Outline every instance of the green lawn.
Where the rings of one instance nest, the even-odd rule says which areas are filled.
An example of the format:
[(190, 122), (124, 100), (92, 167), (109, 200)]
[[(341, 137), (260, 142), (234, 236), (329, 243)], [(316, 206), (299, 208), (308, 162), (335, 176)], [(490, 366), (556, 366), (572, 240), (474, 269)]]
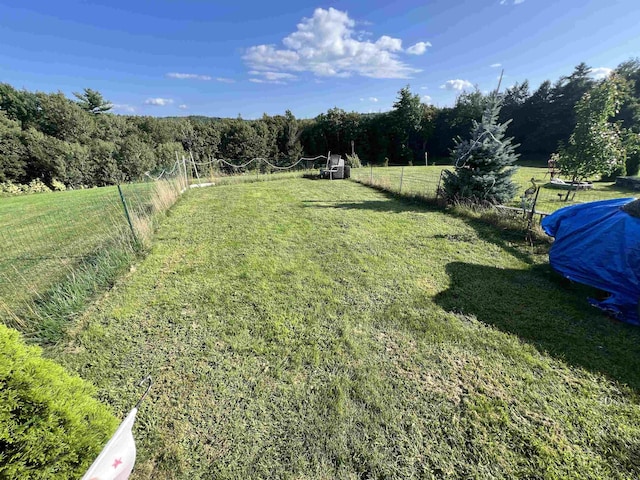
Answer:
[[(14, 308), (26, 300), (32, 299), (68, 275), (82, 259), (94, 253), (110, 239), (118, 235), (124, 228), (128, 228), (121, 201), (116, 186), (90, 189), (0, 198), (0, 250), (3, 254), (0, 258), (0, 299), (10, 308)], [(130, 206), (138, 206), (144, 203), (149, 196), (153, 183), (122, 186)]]
[(544, 249), (535, 252), (522, 246), (521, 240), (480, 223), (395, 199), (356, 183), (294, 179), (198, 189), (178, 202), (160, 228), (150, 254), (70, 330), (68, 342), (48, 349), (48, 355), (97, 385), (102, 398), (122, 417), (141, 394), (133, 384), (149, 373), (156, 383), (141, 409), (134, 433), (139, 443), (135, 478), (308, 478), (637, 478), (640, 474), (640, 330), (608, 320), (586, 304), (587, 289), (563, 283), (547, 266)]
[[(553, 188), (548, 185), (550, 178), (546, 167), (519, 166), (513, 178), (514, 182), (519, 186), (518, 194), (511, 203), (512, 206), (522, 206), (522, 201), (520, 197), (527, 188), (531, 187), (530, 179), (534, 178), (541, 187), (536, 210), (549, 213), (566, 206), (577, 203), (616, 198), (637, 196), (639, 192), (620, 188), (615, 186), (615, 182), (594, 181), (592, 190), (578, 191), (575, 196), (571, 195), (568, 201), (563, 200), (567, 191)], [(368, 181), (373, 176), (374, 180), (396, 192), (400, 189), (400, 180), (402, 176), (402, 193), (417, 194), (430, 198), (435, 197), (440, 175), (443, 169), (453, 169), (448, 166), (435, 166), (392, 167), (374, 167), (372, 172), (368, 166), (351, 170), (353, 179)]]

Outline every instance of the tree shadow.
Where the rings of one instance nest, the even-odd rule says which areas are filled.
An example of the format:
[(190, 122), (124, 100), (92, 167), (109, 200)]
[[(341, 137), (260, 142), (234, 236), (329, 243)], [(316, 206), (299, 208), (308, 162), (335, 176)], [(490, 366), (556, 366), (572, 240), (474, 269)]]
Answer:
[(302, 200), (303, 206), (317, 208), (326, 208), (354, 210), (368, 210), (380, 212), (391, 212), (395, 213), (412, 212), (428, 212), (443, 211), (434, 203), (420, 197), (412, 197), (398, 194), (381, 189), (375, 189), (386, 198), (378, 200), (353, 201), (349, 202), (332, 200)]
[(522, 340), (533, 345), (538, 349), (575, 366), (598, 372), (628, 385), (636, 391), (640, 392), (640, 328), (612, 320), (587, 303), (587, 297), (603, 295), (594, 289), (570, 282), (554, 272), (549, 265), (537, 265), (527, 269), (506, 269), (460, 262), (454, 262), (447, 265), (446, 270), (450, 278), (450, 288), (436, 296), (434, 301), (448, 311), (474, 316), (482, 322), (517, 336)]

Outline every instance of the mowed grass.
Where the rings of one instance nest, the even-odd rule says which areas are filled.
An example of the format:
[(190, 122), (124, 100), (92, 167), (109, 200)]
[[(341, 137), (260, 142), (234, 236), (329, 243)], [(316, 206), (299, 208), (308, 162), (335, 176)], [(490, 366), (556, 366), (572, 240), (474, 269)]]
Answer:
[[(123, 229), (129, 228), (116, 186), (99, 188), (0, 198), (0, 299), (11, 309), (38, 296), (73, 272), (80, 261), (92, 255), (106, 243), (122, 234)], [(153, 184), (126, 185), (122, 187), (131, 208), (144, 204), (152, 191)]]
[(70, 331), (68, 341), (47, 353), (97, 386), (103, 399), (123, 417), (141, 395), (134, 383), (149, 373), (155, 381), (133, 431), (139, 445), (134, 478), (175, 479), (218, 478), (637, 478), (640, 473), (640, 330), (609, 320), (587, 305), (587, 289), (563, 283), (547, 266), (545, 251), (524, 248), (521, 239), (482, 224), (388, 196), (353, 182), (297, 179), (199, 189), (176, 205), (161, 226), (150, 254)]
[[(525, 190), (533, 186), (529, 179), (534, 178), (541, 188), (536, 207), (537, 211), (548, 213), (567, 206), (578, 203), (617, 198), (638, 196), (638, 192), (618, 187), (612, 181), (594, 181), (592, 190), (582, 190), (571, 194), (565, 202), (566, 190), (554, 188), (549, 185), (550, 177), (547, 167), (518, 166), (517, 170), (513, 177), (513, 182), (518, 185), (518, 192), (510, 205), (518, 207), (522, 206), (522, 196)], [(428, 166), (397, 167), (374, 167), (372, 172), (369, 167), (352, 169), (352, 178), (368, 182), (373, 174), (374, 181), (393, 191), (399, 191), (402, 176), (402, 193), (420, 195), (429, 198), (435, 198), (440, 175), (443, 169), (452, 170), (451, 166), (432, 165)]]

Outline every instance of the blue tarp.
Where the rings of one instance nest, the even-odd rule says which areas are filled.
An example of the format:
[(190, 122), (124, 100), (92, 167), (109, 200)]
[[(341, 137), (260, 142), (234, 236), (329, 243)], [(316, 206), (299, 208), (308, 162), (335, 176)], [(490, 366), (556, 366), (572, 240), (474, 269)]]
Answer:
[(553, 268), (568, 279), (600, 289), (611, 294), (605, 301), (589, 300), (592, 304), (606, 311), (622, 321), (639, 325), (638, 304), (640, 297), (640, 219), (630, 215), (620, 208), (636, 198), (625, 198), (587, 203), (563, 208), (546, 217), (542, 222), (542, 227), (547, 234), (556, 238), (549, 252), (550, 263)]

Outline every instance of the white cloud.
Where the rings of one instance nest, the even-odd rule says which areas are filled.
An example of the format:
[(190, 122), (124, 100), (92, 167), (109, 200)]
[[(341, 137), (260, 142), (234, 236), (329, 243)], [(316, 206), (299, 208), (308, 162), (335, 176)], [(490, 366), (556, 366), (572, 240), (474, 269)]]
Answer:
[(375, 45), (384, 50), (387, 50), (393, 52), (398, 51), (402, 51), (402, 40), (384, 35), (379, 38), (375, 43)]
[(281, 40), (285, 48), (279, 48), (274, 45), (260, 45), (249, 47), (242, 58), (252, 70), (270, 72), (310, 72), (316, 76), (343, 77), (354, 75), (375, 78), (407, 78), (420, 71), (403, 62), (399, 57), (402, 47), (402, 40), (385, 35), (376, 41), (362, 40), (365, 36), (360, 32), (354, 30), (356, 23), (347, 13), (333, 8), (325, 9), (317, 8), (311, 18), (304, 18), (297, 26), (297, 30)]
[(374, 97), (369, 97), (369, 101), (376, 103), (379, 101), (378, 98)]
[(613, 72), (613, 69), (606, 67), (598, 67), (596, 68), (592, 68), (590, 74), (594, 79), (599, 80), (606, 78)]
[(500, 0), (500, 5), (516, 5), (524, 3), (525, 0), (512, 0), (514, 1), (506, 0)]
[(136, 111), (135, 107), (132, 106), (127, 104), (113, 104), (112, 107), (113, 110), (118, 112), (129, 113), (135, 113)]
[(146, 100), (145, 100), (144, 104), (147, 105), (161, 106), (165, 106), (169, 105), (173, 103), (173, 99), (163, 98), (150, 98)]
[(428, 86), (423, 86), (419, 88), (422, 90), (428, 90)]
[(406, 53), (413, 55), (421, 55), (425, 53), (427, 48), (432, 46), (433, 45), (429, 42), (419, 42), (406, 49)]
[(473, 88), (473, 84), (467, 80), (457, 79), (449, 80), (439, 87), (442, 89), (451, 90), (455, 90), (460, 91)]
[(495, 63), (490, 65), (491, 68), (498, 68), (502, 66), (502, 64), (500, 63)]
[(174, 73), (167, 73), (165, 77), (176, 79), (181, 79), (200, 80), (207, 81), (212, 80), (212, 76), (189, 73), (178, 73), (172, 72)]
[(514, 5), (517, 5), (522, 3), (526, 0), (514, 0)]
[(220, 77), (216, 77), (215, 80), (222, 83), (227, 83), (232, 84), (230, 83), (235, 83), (235, 80), (230, 78)]
[(264, 71), (252, 70), (254, 71), (249, 71), (249, 75), (252, 75), (256, 77), (249, 80), (251, 81), (260, 80), (254, 83), (265, 83), (282, 84), (286, 84), (286, 81), (292, 80), (296, 80), (297, 76), (292, 74), (283, 72)]
[(179, 109), (184, 110), (188, 109), (188, 106), (185, 104), (180, 104), (178, 107)]
[(423, 95), (422, 100), (425, 103), (430, 104), (432, 99), (432, 97), (428, 95)]

